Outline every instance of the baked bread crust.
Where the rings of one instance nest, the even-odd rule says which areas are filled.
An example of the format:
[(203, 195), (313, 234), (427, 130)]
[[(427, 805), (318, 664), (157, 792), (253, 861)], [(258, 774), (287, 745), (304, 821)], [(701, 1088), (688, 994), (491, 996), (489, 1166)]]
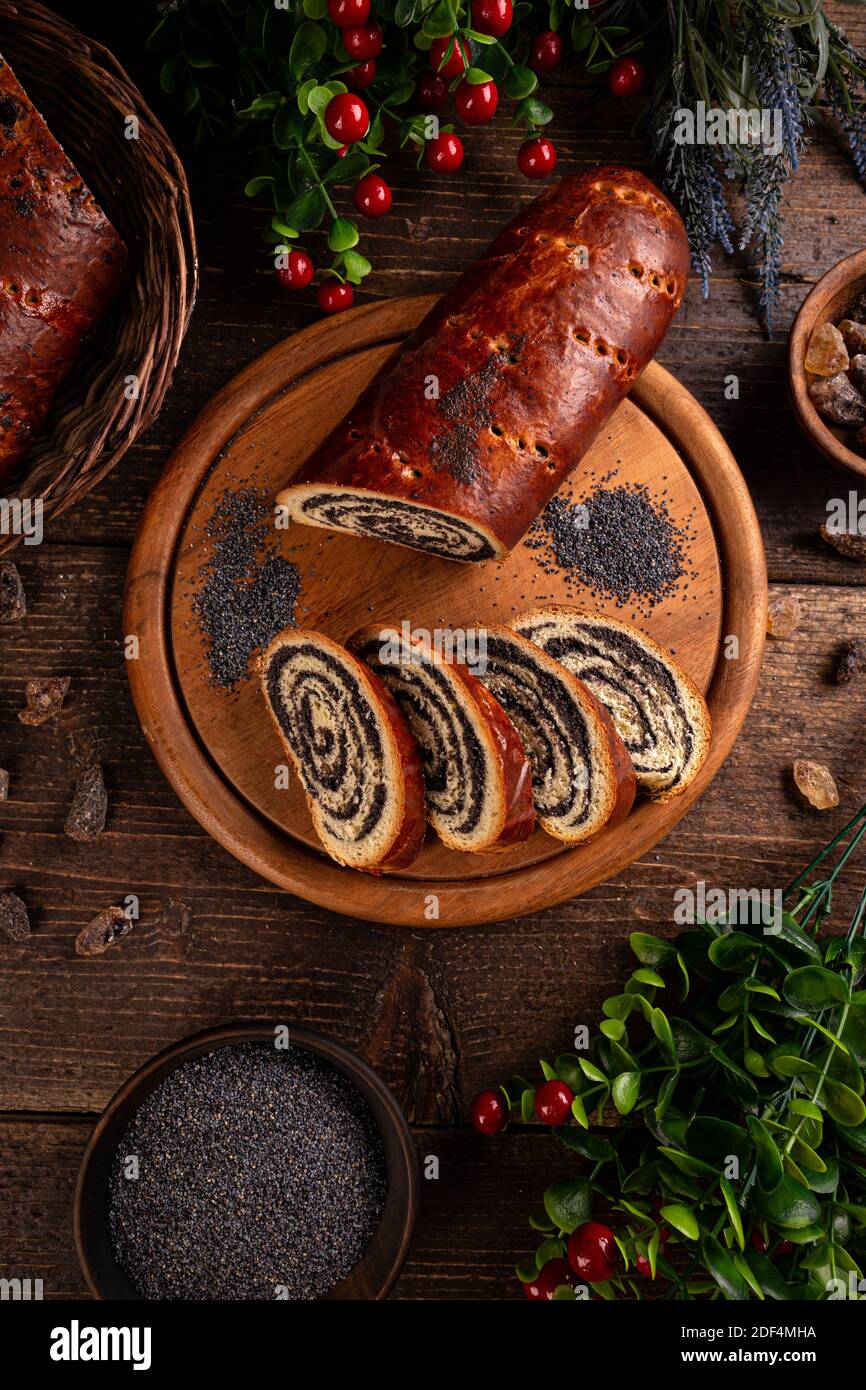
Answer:
[[(585, 843), (606, 829), (620, 824), (630, 812), (637, 792), (634, 767), (606, 709), (580, 680), (540, 648), (512, 628), (498, 625), (486, 627), (488, 662), (482, 681), (500, 702), (520, 734), (532, 767), (536, 810), (541, 827), (553, 837), (569, 844)], [(582, 769), (589, 801), (578, 821), (574, 815), (581, 810), (579, 790), (572, 780)], [(545, 812), (545, 801), (560, 797), (571, 809)], [(567, 750), (570, 762), (564, 767), (557, 766), (556, 747)]]
[[(551, 604), (529, 610), (512, 620), (515, 629), (546, 651), (590, 687), (601, 704), (610, 701), (613, 718), (635, 765), (639, 790), (654, 800), (668, 801), (683, 793), (701, 770), (710, 751), (712, 719), (702, 692), (669, 652), (642, 631), (624, 620), (572, 606)], [(658, 743), (653, 743), (653, 727), (671, 740), (671, 756), (681, 758), (681, 764), (663, 768)], [(609, 647), (619, 640), (620, 652), (592, 649), (586, 639), (594, 634), (606, 637)], [(645, 711), (639, 710), (640, 683), (643, 678), (649, 683)], [(624, 689), (617, 691), (616, 659), (622, 666)], [(676, 737), (685, 738), (687, 746), (680, 750)], [(615, 706), (618, 698), (622, 709), (618, 715)], [(625, 726), (640, 725), (639, 733)]]
[[(455, 537), (454, 558), (476, 560), (507, 554), (586, 452), (609, 415), (656, 352), (681, 301), (690, 268), (688, 242), (679, 214), (657, 188), (638, 171), (613, 166), (568, 176), (524, 209), (429, 313), (278, 499), (298, 521), (359, 531), (444, 555), (424, 534), (415, 537), (411, 506), (431, 508), (479, 529), (475, 553), (459, 553), (460, 537)], [(341, 525), (333, 520), (333, 493), (360, 494), (353, 506), (359, 514), (364, 500), (390, 500), (407, 509), (372, 530), (354, 516)]]
[[(375, 874), (409, 866), (419, 854), (426, 834), (426, 809), (422, 766), (417, 744), (398, 705), (375, 674), (359, 658), (322, 633), (290, 627), (277, 635), (263, 652), (258, 663), (264, 699), (277, 734), (303, 786), (314, 826), (326, 850), (337, 862)], [(356, 685), (366, 705), (360, 720), (362, 726), (374, 721), (383, 738), (383, 781), (396, 800), (377, 850), (370, 833), (364, 860), (352, 855), (349, 843), (344, 853), (327, 827), (327, 815), (311, 783), (310, 772), (280, 718), (272, 682), (273, 665), (283, 653), (309, 646), (324, 657), (334, 675), (342, 669)], [(332, 706), (332, 718), (345, 730), (337, 699)], [(354, 750), (359, 766), (364, 766), (366, 749)]]
[(87, 334), (97, 325), (115, 299), (129, 272), (127, 249), (10, 69), (0, 56), (0, 480), (10, 474), (22, 460), (40, 432), (56, 390), (79, 355)]
[[(346, 644), (388, 684), (388, 664), (378, 656), (389, 639), (401, 644), (405, 640), (415, 649), (419, 663), (437, 672), (439, 679), (452, 689), (455, 703), (471, 724), (473, 735), (486, 753), (492, 775), (490, 791), (494, 801), (493, 808), (485, 806), (475, 828), (458, 835), (449, 824), (453, 816), (435, 813), (428, 771), (428, 818), (441, 839), (447, 846), (465, 852), (486, 852), (503, 850), (526, 839), (536, 825), (530, 765), (521, 738), (498, 702), (464, 664), (444, 659), (419, 633), (403, 634), (378, 624), (359, 630)], [(425, 752), (424, 741), (417, 728), (413, 728), (424, 762), (438, 765), (440, 771), (449, 758), (450, 749), (443, 747)], [(424, 727), (443, 738), (448, 730), (435, 729), (432, 721)], [(393, 666), (395, 677), (406, 670), (405, 660)], [(392, 691), (400, 704), (399, 686), (405, 685), (401, 678)], [(408, 721), (412, 727), (412, 709), (404, 708)], [(414, 698), (423, 698), (423, 691), (414, 691)]]

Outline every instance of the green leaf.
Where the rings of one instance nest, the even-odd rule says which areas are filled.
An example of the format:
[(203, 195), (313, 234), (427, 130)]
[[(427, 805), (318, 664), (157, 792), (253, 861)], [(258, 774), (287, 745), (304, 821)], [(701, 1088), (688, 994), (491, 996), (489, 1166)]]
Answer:
[(674, 947), (670, 943), (650, 934), (639, 932), (635, 932), (629, 935), (629, 943), (632, 951), (642, 964), (651, 967), (663, 965), (671, 960), (675, 955)]
[(612, 1087), (612, 1095), (614, 1103), (619, 1113), (625, 1115), (630, 1113), (639, 1098), (641, 1083), (641, 1074), (637, 1071), (628, 1071), (620, 1073), (614, 1080)]
[(746, 1282), (760, 1301), (764, 1301), (764, 1293), (758, 1280), (751, 1270), (743, 1254), (739, 1252), (735, 1251), (731, 1257), (736, 1268)]
[(594, 1162), (606, 1162), (615, 1159), (615, 1151), (609, 1140), (603, 1138), (571, 1126), (559, 1126), (552, 1131), (559, 1140), (569, 1149), (580, 1154)]
[(832, 1119), (839, 1124), (855, 1128), (866, 1120), (866, 1106), (861, 1098), (850, 1088), (842, 1083), (826, 1077), (819, 1100), (823, 1102)]
[(274, 177), (262, 175), (255, 177), (248, 182), (244, 189), (245, 196), (252, 197), (256, 196), (261, 192), (275, 183)]
[(515, 64), (509, 71), (505, 84), (505, 91), (507, 96), (516, 100), (520, 100), (531, 95), (535, 90), (538, 84), (537, 76), (531, 69)]
[(746, 1122), (749, 1134), (756, 1148), (758, 1184), (766, 1194), (775, 1191), (783, 1181), (784, 1172), (780, 1153), (772, 1137), (759, 1118), (747, 1115)]
[(359, 239), (359, 232), (355, 223), (347, 219), (337, 218), (332, 225), (328, 237), (328, 246), (335, 253), (343, 252), (356, 245)]
[(583, 1102), (580, 1096), (575, 1096), (572, 1102), (572, 1113), (577, 1122), (584, 1130), (588, 1130), (589, 1122), (586, 1110)]
[(785, 979), (783, 989), (786, 1000), (797, 1007), (808, 1010), (825, 1008), (848, 1000), (849, 992), (844, 980), (833, 972), (816, 965), (808, 965), (790, 972)]
[(520, 114), (527, 123), (534, 127), (546, 125), (553, 119), (553, 110), (535, 97), (528, 97), (521, 103)]
[(626, 1028), (624, 1023), (618, 1019), (605, 1019), (599, 1026), (601, 1033), (609, 1039), (615, 1040), (619, 1040), (626, 1036)]
[(579, 1066), (579, 1058), (574, 1054), (560, 1054), (555, 1060), (554, 1067), (555, 1077), (564, 1082), (574, 1093), (582, 1088), (583, 1076)]
[(728, 971), (738, 968), (744, 960), (762, 950), (764, 944), (755, 937), (736, 931), (730, 931), (713, 940), (707, 952), (710, 961), (720, 969)]
[(277, 148), (281, 150), (286, 150), (292, 147), (301, 133), (301, 127), (296, 115), (290, 106), (286, 106), (275, 115), (272, 127), (272, 136)]
[(544, 1206), (548, 1215), (557, 1227), (568, 1234), (572, 1233), (577, 1227), (590, 1219), (592, 1211), (592, 1189), (588, 1180), (573, 1178), (564, 1178), (550, 1186), (544, 1194)]
[(316, 186), (309, 189), (293, 201), (285, 212), (286, 220), (301, 232), (312, 230), (319, 226), (325, 215), (326, 205), (321, 190)]
[(720, 1187), (734, 1233), (741, 1250), (743, 1250), (745, 1245), (742, 1220), (733, 1189), (727, 1177), (720, 1176)]
[(179, 53), (175, 53), (164, 62), (161, 68), (159, 79), (162, 90), (171, 95), (175, 95), (180, 92), (184, 79), (183, 55)]
[(322, 182), (326, 185), (341, 183), (354, 183), (356, 179), (374, 167), (369, 158), (363, 151), (354, 150), (341, 159), (339, 157), (334, 163), (322, 176)]
[(849, 1148), (859, 1155), (866, 1155), (866, 1124), (851, 1126), (837, 1123), (836, 1127), (839, 1135)]
[(477, 67), (471, 66), (464, 73), (465, 80), (472, 85), (480, 85), (493, 80), (489, 73)]
[(761, 1078), (766, 1078), (770, 1076), (769, 1070), (760, 1053), (750, 1048), (745, 1048), (743, 1055), (743, 1061), (746, 1068), (751, 1075)]
[(731, 1256), (712, 1233), (705, 1233), (701, 1246), (704, 1263), (715, 1281), (729, 1299), (739, 1301), (748, 1299), (748, 1286), (743, 1276), (737, 1268)]
[(301, 24), (295, 34), (289, 54), (289, 65), (291, 76), (298, 82), (307, 69), (315, 65), (323, 56), (328, 43), (325, 31), (318, 23), (308, 20)]
[(754, 1192), (753, 1203), (755, 1210), (774, 1227), (787, 1230), (807, 1227), (815, 1223), (820, 1216), (820, 1204), (815, 1194), (786, 1173), (776, 1188), (771, 1192), (758, 1189)]
[(707, 1163), (717, 1171), (721, 1170), (729, 1157), (733, 1156), (743, 1165), (751, 1154), (751, 1144), (746, 1130), (742, 1127), (716, 1117), (699, 1115), (692, 1120), (687, 1131), (688, 1147), (691, 1155)]
[(696, 1177), (710, 1177), (715, 1178), (719, 1175), (717, 1168), (689, 1154), (665, 1145), (659, 1145), (659, 1152), (685, 1174)]
[(328, 11), (327, 0), (303, 0), (303, 9), (306, 16), (311, 19), (316, 20), (326, 18)]
[(743, 1256), (765, 1295), (776, 1301), (788, 1301), (792, 1298), (792, 1294), (784, 1278), (779, 1271), (765, 1255), (760, 1254), (753, 1249), (747, 1249)]
[(631, 979), (639, 983), (659, 988), (664, 988), (664, 980), (658, 973), (648, 968), (643, 967), (633, 972)]
[(557, 1079), (557, 1074), (555, 1068), (553, 1067), (543, 1059), (540, 1059), (539, 1064), (545, 1079), (548, 1081)]
[(677, 1062), (677, 1053), (670, 1022), (666, 1014), (659, 1007), (654, 1007), (651, 1016), (651, 1025), (655, 1035), (667, 1053), (673, 1060)]
[(682, 1065), (701, 1059), (707, 1056), (710, 1050), (711, 1044), (698, 1030), (685, 1020), (678, 1018), (674, 1018), (670, 1020), (677, 1056)]
[(579, 1063), (580, 1067), (586, 1077), (590, 1080), (607, 1085), (608, 1080), (604, 1073), (596, 1065), (585, 1058), (579, 1057)]
[(318, 116), (323, 116), (333, 94), (327, 85), (314, 85), (307, 93), (307, 101), (308, 109)]
[(347, 280), (353, 284), (360, 284), (362, 279), (368, 275), (372, 268), (370, 262), (357, 251), (349, 250), (344, 255), (344, 262)]
[(535, 1100), (535, 1090), (527, 1088), (521, 1093), (521, 1119), (524, 1124), (531, 1123), (535, 1118), (534, 1104)]
[(672, 1226), (688, 1239), (697, 1240), (700, 1234), (699, 1226), (693, 1210), (683, 1204), (673, 1204), (660, 1207), (659, 1216), (666, 1223)]
[(515, 1272), (518, 1280), (523, 1284), (531, 1283), (535, 1280), (537, 1273), (537, 1268), (535, 1258), (528, 1258), (517, 1263), (515, 1267)]
[(813, 940), (800, 926), (794, 917), (788, 912), (783, 912), (780, 920), (774, 924), (780, 929), (772, 934), (777, 941), (784, 941), (792, 945), (815, 961), (820, 963), (822, 958), (820, 949)]

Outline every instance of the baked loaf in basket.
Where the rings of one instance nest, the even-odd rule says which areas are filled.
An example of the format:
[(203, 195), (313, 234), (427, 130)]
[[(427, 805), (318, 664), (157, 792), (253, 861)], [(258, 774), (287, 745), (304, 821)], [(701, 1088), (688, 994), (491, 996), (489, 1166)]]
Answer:
[(40, 432), (56, 390), (78, 356), (88, 334), (105, 314), (128, 276), (128, 255), (122, 242), (8, 66), (0, 56), (0, 481), (17, 467)]
[(418, 743), (423, 763), (429, 821), (445, 845), (457, 850), (478, 852), (502, 849), (528, 838), (535, 825), (531, 770), (521, 739), (497, 701), (465, 665), (448, 660), (425, 636), (371, 626), (356, 635), (349, 643), (396, 698)]
[(380, 538), (456, 560), (479, 561), (502, 556), (516, 543), (590, 446), (601, 427), (657, 350), (683, 296), (689, 268), (688, 242), (679, 214), (651, 182), (633, 169), (610, 167), (568, 176), (525, 208), (432, 310), (277, 499), (297, 521)]
[(607, 826), (617, 825), (626, 817), (633, 804), (637, 784), (631, 760), (605, 709), (577, 678), (533, 643), (507, 626), (486, 627), (486, 666), (481, 679), (505, 710), (520, 735), (531, 764), (535, 805), (540, 824), (549, 835), (571, 845), (589, 840)]
[(633, 762), (640, 791), (655, 799), (667, 800), (683, 792), (698, 774), (709, 752), (712, 720), (703, 695), (670, 654), (636, 628), (621, 620), (563, 605), (533, 609), (516, 618), (514, 628), (583, 681), (609, 712)]
[(423, 776), (418, 747), (396, 702), (365, 664), (333, 640), (317, 632), (288, 628), (272, 641), (260, 658), (260, 673), (265, 700), (278, 735), (303, 786), (315, 828), (327, 852), (340, 864), (373, 872), (405, 867), (413, 862), (423, 844), (426, 828)]

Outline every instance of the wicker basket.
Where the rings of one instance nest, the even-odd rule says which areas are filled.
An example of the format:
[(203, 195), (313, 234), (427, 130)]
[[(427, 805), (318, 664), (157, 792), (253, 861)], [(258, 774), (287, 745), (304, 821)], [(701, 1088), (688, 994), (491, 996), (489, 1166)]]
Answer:
[[(130, 249), (133, 270), (129, 285), (56, 397), (43, 435), (25, 462), (23, 475), (4, 485), (5, 497), (43, 498), (45, 522), (65, 511), (108, 474), (161, 409), (191, 316), (197, 284), (196, 244), (186, 176), (168, 137), (123, 69), (106, 49), (87, 39), (65, 20), (37, 3), (0, 1), (0, 49)], [(0, 554), (12, 549), (21, 537), (1, 535)], [(131, 115), (138, 119), (138, 140), (125, 137)], [(128, 400), (126, 378), (138, 378), (137, 397)]]

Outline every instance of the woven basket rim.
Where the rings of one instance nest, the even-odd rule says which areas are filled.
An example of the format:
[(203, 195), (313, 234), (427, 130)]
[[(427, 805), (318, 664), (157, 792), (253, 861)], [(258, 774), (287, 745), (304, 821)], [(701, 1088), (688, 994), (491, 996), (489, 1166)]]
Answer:
[[(70, 21), (39, 3), (0, 0), (0, 49), (40, 111), (47, 105), (46, 120), (113, 223), (131, 246), (132, 274), (125, 291), (60, 389), (50, 414), (47, 430), (23, 464), (23, 471), (0, 485), (5, 500), (40, 500), (45, 524), (68, 509), (109, 473), (162, 409), (192, 315), (198, 284), (197, 244), (186, 172), (170, 137), (121, 63), (104, 44), (86, 35)], [(115, 142), (116, 166), (89, 167), (76, 148), (77, 139), (92, 143), (79, 132), (93, 112), (102, 116), (102, 125), (95, 121), (94, 157)], [(128, 115), (137, 116), (142, 136), (132, 152), (130, 140), (122, 153), (136, 164), (120, 165), (122, 121)], [(64, 78), (55, 98), (49, 97), (53, 57)], [(52, 99), (72, 113), (66, 127), (51, 115)], [(19, 545), (22, 536), (0, 535), (0, 555)], [(72, 86), (85, 111), (67, 101), (71, 73), (79, 76)], [(32, 51), (31, 63), (39, 62), (38, 77), (20, 75)], [(131, 379), (139, 384), (126, 395), (122, 385)], [(122, 194), (132, 192), (128, 202), (121, 205)]]

